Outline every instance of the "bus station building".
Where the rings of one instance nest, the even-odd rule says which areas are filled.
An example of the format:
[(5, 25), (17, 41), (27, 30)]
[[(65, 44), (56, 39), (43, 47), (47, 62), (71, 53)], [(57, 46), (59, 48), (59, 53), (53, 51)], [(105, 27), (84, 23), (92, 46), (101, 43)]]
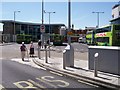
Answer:
[[(34, 41), (38, 41), (40, 39), (41, 33), (40, 26), (43, 24), (37, 23), (24, 22), (16, 21), (15, 22), (12, 20), (1, 20), (0, 23), (4, 24), (3, 25), (3, 37), (2, 37), (4, 42), (13, 42), (14, 41), (13, 38), (14, 33), (15, 35), (20, 34), (24, 34), (31, 35), (32, 36), (32, 40)], [(66, 26), (63, 24), (50, 24), (50, 33), (53, 34), (59, 34), (60, 32), (60, 27), (62, 26)], [(45, 26), (45, 33), (49, 33), (49, 24), (44, 24)], [(14, 22), (15, 24), (15, 32), (14, 29)]]

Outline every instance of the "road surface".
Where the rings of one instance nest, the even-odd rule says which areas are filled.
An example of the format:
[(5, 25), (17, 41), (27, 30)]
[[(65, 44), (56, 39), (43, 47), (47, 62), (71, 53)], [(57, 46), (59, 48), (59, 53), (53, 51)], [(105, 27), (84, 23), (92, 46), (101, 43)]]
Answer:
[[(17, 43), (10, 45), (0, 46), (0, 50), (2, 54), (2, 56), (1, 57), (5, 59), (20, 58), (21, 56), (20, 48), (21, 44), (18, 44)], [(73, 48), (74, 46), (74, 52), (75, 50), (74, 55), (75, 61), (76, 59), (79, 60), (88, 60), (88, 46), (86, 44), (72, 43)], [(51, 50), (51, 57), (54, 57), (63, 58), (63, 50), (64, 50), (66, 46), (54, 46), (56, 47), (53, 46), (50, 48), (54, 50)], [(34, 43), (35, 51), (35, 56), (38, 56), (37, 43)], [(41, 51), (41, 57), (45, 57), (45, 52), (43, 51)], [(28, 49), (28, 53), (29, 51), (30, 44), (26, 44), (26, 45)]]
[[(0, 67), (1, 65), (0, 72), (1, 73), (0, 76), (1, 77), (3, 78), (0, 81), (3, 81), (1, 82), (0, 83), (0, 87), (5, 88), (7, 89), (5, 90), (12, 88), (17, 88), (14, 90), (22, 90), (24, 88), (34, 88), (31, 90), (36, 90), (48, 88), (94, 88), (99, 86), (93, 86), (95, 85), (88, 84), (79, 80), (75, 80), (69, 77), (66, 77), (62, 75), (51, 71), (47, 71), (47, 70), (43, 68), (38, 68), (40, 69), (32, 67), (29, 65), (24, 64), (9, 60), (0, 60)], [(27, 62), (29, 61), (24, 61)]]

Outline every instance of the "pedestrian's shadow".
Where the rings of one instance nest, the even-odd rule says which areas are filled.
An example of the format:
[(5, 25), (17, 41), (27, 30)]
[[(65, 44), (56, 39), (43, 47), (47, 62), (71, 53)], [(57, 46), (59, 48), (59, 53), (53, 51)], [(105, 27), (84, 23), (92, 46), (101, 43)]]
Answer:
[(31, 62), (29, 60), (25, 60), (22, 62)]
[(38, 56), (32, 56), (29, 58), (36, 58)]
[(24, 60), (23, 62), (30, 62), (30, 60), (26, 59), (28, 60)]

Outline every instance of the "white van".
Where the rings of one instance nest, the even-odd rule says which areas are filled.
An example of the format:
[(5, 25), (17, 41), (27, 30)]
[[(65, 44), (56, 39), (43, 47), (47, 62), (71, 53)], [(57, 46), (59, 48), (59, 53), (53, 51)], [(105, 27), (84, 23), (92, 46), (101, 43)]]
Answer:
[(86, 38), (80, 37), (78, 40), (79, 43), (86, 43)]

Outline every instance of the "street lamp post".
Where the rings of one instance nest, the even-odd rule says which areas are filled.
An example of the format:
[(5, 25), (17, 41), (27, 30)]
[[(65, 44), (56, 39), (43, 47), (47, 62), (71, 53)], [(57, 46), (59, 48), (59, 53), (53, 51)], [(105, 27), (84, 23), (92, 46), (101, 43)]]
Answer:
[[(44, 0), (42, 0), (42, 26), (44, 26)], [(42, 33), (41, 34), (42, 46), (44, 45), (44, 36), (45, 30), (44, 30), (40, 32)], [(40, 27), (40, 29), (41, 29), (41, 28)]]
[(14, 42), (16, 41), (15, 36), (16, 32), (15, 29), (15, 25), (16, 13), (21, 11), (14, 11), (14, 32), (13, 30), (14, 38), (13, 36), (14, 40), (13, 38)]
[(97, 15), (97, 28), (99, 28), (99, 14), (101, 13), (105, 13), (103, 12), (93, 12), (91, 13), (96, 13)]
[[(51, 34), (50, 21), (50, 17), (51, 13), (57, 13), (55, 12), (48, 12), (44, 11), (44, 13), (48, 13), (49, 15), (49, 35)], [(50, 45), (49, 47), (49, 59), (50, 57)], [(50, 36), (49, 37), (49, 45), (50, 43)]]
[(57, 13), (55, 12), (48, 12), (44, 11), (44, 13), (48, 13), (49, 15), (49, 35), (51, 33), (50, 26), (50, 17), (51, 13)]
[(41, 31), (40, 39), (42, 40), (37, 42), (40, 43), (41, 41), (41, 44), (40, 48), (38, 44), (38, 56), (40, 60), (41, 56), (41, 51), (40, 53), (41, 49), (41, 46), (43, 47), (44, 43), (44, 37), (43, 36), (45, 35), (43, 35), (45, 31), (45, 28), (44, 31), (42, 27), (44, 27), (44, 11), (43, 13), (44, 9), (44, 0), (42, 0), (42, 6), (41, 4), (42, 8), (42, 14), (41, 12), (42, 16), (41, 14), (42, 18), (41, 22), (42, 20), (42, 25), (40, 25), (40, 33)]

